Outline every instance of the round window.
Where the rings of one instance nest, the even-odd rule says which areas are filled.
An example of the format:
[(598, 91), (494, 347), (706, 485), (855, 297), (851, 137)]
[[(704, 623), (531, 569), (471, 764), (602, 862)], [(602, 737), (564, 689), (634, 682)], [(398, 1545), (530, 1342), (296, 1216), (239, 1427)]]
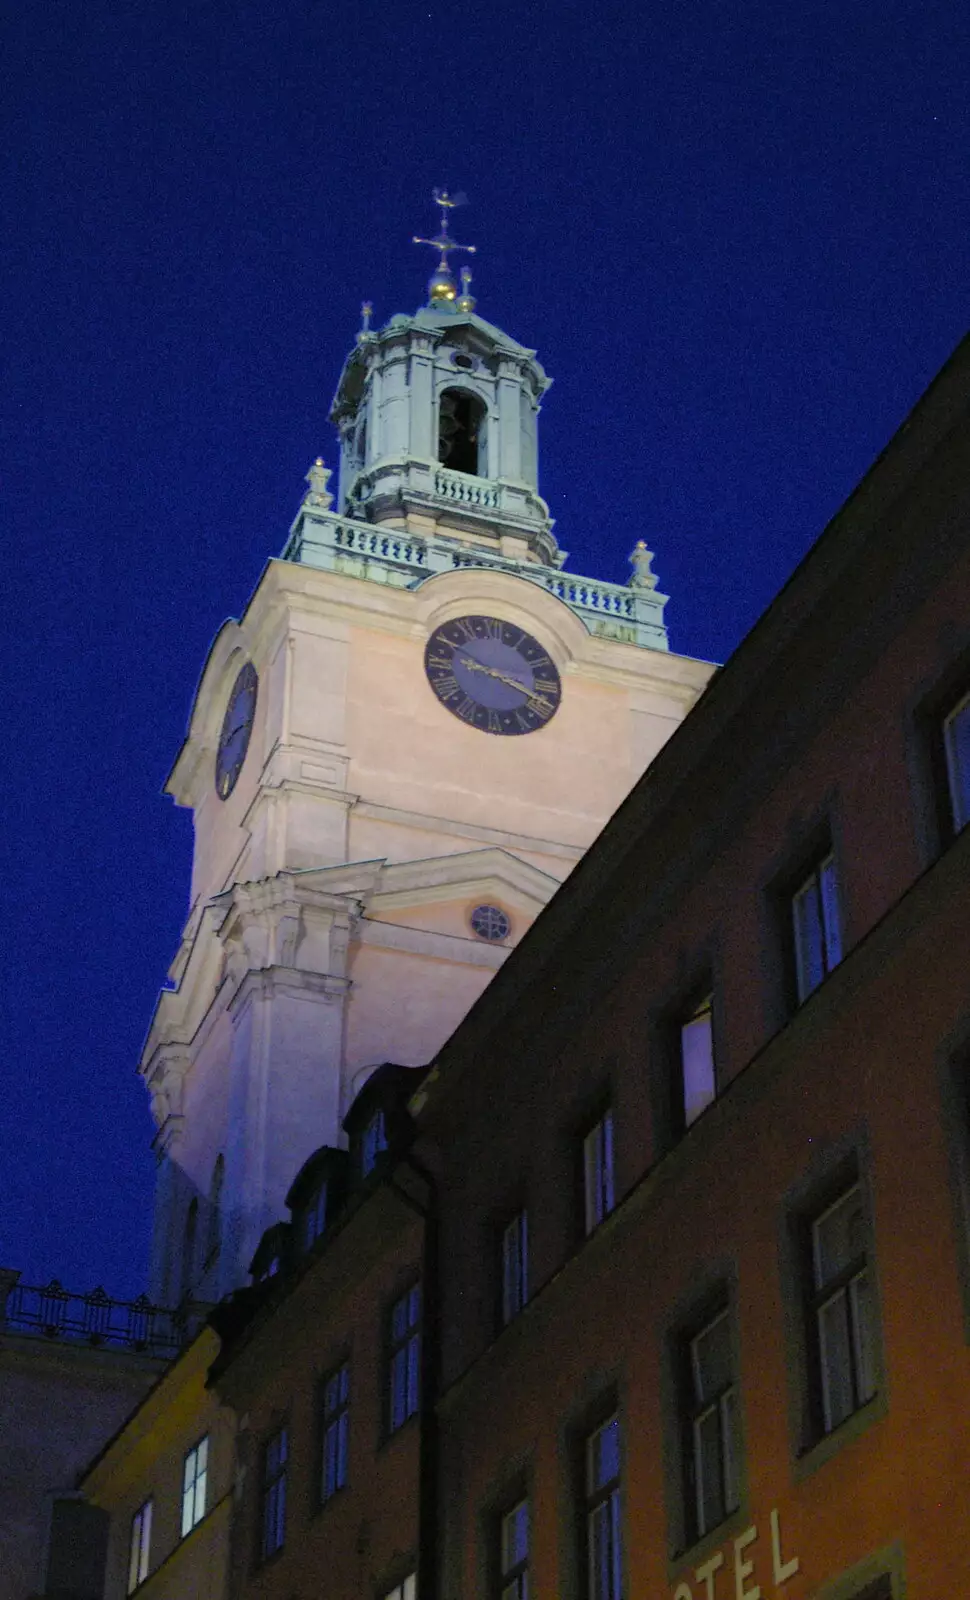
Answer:
[(499, 907), (492, 905), (479, 905), (473, 909), (470, 915), (470, 924), (475, 934), (482, 939), (494, 942), (506, 939), (511, 931), (511, 924), (508, 915)]
[(457, 350), (453, 350), (451, 354), (451, 360), (453, 365), (463, 370), (473, 370), (476, 365), (475, 358), (465, 352)]

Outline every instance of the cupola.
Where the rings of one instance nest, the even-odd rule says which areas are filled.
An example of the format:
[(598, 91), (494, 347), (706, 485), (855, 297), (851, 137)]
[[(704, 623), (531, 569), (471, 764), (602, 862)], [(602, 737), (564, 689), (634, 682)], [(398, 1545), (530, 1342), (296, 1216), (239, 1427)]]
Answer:
[(428, 302), (412, 315), (398, 314), (377, 330), (371, 326), (371, 305), (365, 304), (361, 330), (341, 375), (330, 415), (341, 435), (337, 514), (418, 534), (452, 536), (457, 540), (486, 546), (513, 559), (560, 565), (548, 507), (538, 493), (537, 426), (542, 397), (550, 383), (535, 354), (477, 313), (468, 267), (455, 280), (448, 257), (456, 251), (474, 252), (474, 247), (456, 244), (449, 233), (449, 213), (462, 199), (435, 190), (441, 225), (434, 238), (414, 240), (435, 248), (440, 257), (428, 284)]

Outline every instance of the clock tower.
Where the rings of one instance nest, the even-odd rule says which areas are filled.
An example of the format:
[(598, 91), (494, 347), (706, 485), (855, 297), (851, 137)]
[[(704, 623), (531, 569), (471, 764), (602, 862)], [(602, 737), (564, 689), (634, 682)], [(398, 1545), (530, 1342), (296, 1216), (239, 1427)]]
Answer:
[(190, 911), (167, 988), (160, 994), (141, 1062), (156, 1121), (157, 1184), (151, 1294), (160, 1303), (216, 1297), (242, 1282), (262, 1231), (283, 1214), (286, 1191), (302, 1161), (321, 1144), (343, 1144), (342, 1119), (368, 1075), (384, 1060), (423, 1065), (443, 1043), (699, 694), (711, 668), (668, 652), (663, 609), (645, 545), (637, 541), (626, 586), (568, 575), (537, 480), (537, 422), (548, 379), (534, 354), (477, 313), (467, 270), (452, 276), (448, 194), (439, 194), (438, 260), (423, 308), (372, 329), (369, 308), (340, 378), (331, 413), (341, 447), (336, 504), (319, 458), (280, 558), (270, 561), (240, 620), (225, 623), (212, 645), (167, 793), (194, 813), (195, 842)]

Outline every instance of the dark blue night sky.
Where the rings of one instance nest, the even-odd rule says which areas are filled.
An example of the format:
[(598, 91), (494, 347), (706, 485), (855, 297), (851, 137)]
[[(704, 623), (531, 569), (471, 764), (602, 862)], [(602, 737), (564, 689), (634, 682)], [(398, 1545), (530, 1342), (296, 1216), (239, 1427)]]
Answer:
[(536, 349), (555, 381), (542, 416), (541, 481), (573, 570), (622, 581), (637, 537), (653, 547), (675, 649), (720, 660), (731, 652), (967, 330), (970, 290), (970, 9), (946, 0), (733, 1), (440, 5), (403, 0), (151, 3), (46, 0), (9, 11), (5, 22), (2, 161), (4, 594), (3, 959), (0, 1264), (122, 1294), (142, 1288), (152, 1183), (151, 1122), (135, 1062), (187, 908), (191, 825), (159, 792), (182, 739), (192, 694), (212, 634), (243, 608), (267, 557), (280, 553), (313, 456), (336, 460), (326, 411), (365, 296), (379, 320), (419, 305), (432, 257), (408, 242), (437, 225), (429, 194), (436, 183), (469, 192), (453, 231), (478, 246), (474, 285), (481, 313)]

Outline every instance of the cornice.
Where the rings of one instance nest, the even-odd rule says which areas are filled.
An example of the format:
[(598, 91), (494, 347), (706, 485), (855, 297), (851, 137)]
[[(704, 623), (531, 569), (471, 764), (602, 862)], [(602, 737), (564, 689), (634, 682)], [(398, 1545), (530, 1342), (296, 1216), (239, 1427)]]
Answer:
[(481, 842), (510, 852), (522, 850), (575, 864), (584, 854), (584, 846), (567, 844), (535, 836), (521, 834), (481, 825), (388, 806), (359, 798), (353, 808), (352, 816), (412, 827), (418, 829)]
[(274, 999), (281, 995), (306, 998), (312, 996), (331, 1004), (342, 1002), (351, 988), (351, 980), (345, 977), (286, 967), (273, 966), (248, 972), (229, 1002), (227, 1010), (234, 1019), (256, 1000)]

